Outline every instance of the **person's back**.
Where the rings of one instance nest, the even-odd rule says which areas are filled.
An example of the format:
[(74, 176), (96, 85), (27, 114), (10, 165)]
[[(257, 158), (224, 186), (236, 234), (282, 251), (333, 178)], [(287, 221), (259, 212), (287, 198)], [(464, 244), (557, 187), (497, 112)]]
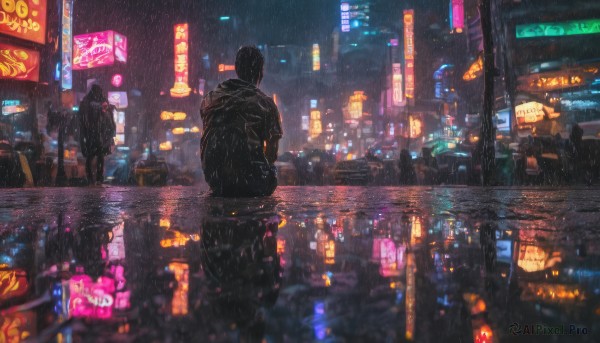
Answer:
[(222, 83), (205, 97), (201, 106), (201, 113), (204, 129), (201, 145), (202, 166), (206, 180), (215, 195), (230, 196), (247, 196), (270, 195), (277, 187), (276, 170), (274, 164), (277, 157), (278, 141), (282, 136), (281, 122), (277, 108), (272, 99), (267, 96), (257, 88), (262, 78), (262, 67), (264, 60), (258, 49), (251, 47), (242, 47), (238, 52), (236, 60), (236, 71), (241, 79), (231, 79)]

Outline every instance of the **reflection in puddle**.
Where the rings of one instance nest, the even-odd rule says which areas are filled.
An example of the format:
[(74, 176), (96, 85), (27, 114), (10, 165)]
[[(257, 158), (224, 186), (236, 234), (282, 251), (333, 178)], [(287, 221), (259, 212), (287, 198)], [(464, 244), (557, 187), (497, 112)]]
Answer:
[[(0, 277), (1, 341), (19, 342), (35, 336), (57, 342), (82, 341), (112, 341), (125, 334), (133, 340), (168, 341), (285, 341), (293, 338), (298, 341), (446, 341), (501, 342), (514, 338), (509, 330), (523, 330), (530, 325), (575, 327), (578, 341), (596, 341), (600, 311), (600, 275), (597, 251), (592, 242), (577, 240), (564, 241), (565, 231), (547, 224), (541, 228), (505, 221), (491, 224), (487, 219), (449, 212), (450, 204), (444, 204), (445, 211), (422, 211), (412, 207), (405, 210), (338, 211), (308, 212), (285, 208), (276, 200), (261, 204), (209, 197), (203, 204), (182, 209), (176, 200), (164, 200), (165, 205), (150, 211), (112, 213), (105, 221), (106, 206), (98, 206), (78, 217), (63, 213), (40, 224), (13, 223), (9, 230), (2, 231)], [(543, 341), (544, 336), (531, 335), (528, 340)]]

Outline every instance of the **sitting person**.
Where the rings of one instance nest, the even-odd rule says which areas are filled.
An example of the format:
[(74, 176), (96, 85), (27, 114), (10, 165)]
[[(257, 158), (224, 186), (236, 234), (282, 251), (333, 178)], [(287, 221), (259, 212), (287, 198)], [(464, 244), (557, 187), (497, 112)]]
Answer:
[(257, 88), (263, 77), (264, 57), (256, 47), (244, 46), (239, 49), (236, 56), (235, 69), (239, 79), (230, 79), (219, 84), (215, 90), (208, 93), (202, 102), (200, 111), (204, 127), (204, 131), (201, 142), (201, 159), (205, 178), (215, 196), (258, 196), (271, 195), (277, 186), (277, 177), (274, 163), (277, 158), (278, 142), (282, 135), (281, 120), (277, 107), (272, 99)]

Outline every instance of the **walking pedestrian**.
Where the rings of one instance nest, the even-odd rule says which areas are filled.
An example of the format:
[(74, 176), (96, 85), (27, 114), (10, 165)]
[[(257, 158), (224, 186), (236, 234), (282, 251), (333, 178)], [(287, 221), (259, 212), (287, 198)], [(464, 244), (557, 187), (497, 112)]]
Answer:
[[(80, 104), (79, 110), (80, 130), (80, 142), (82, 153), (86, 158), (86, 172), (87, 180), (89, 185), (101, 185), (104, 180), (104, 159), (106, 155), (110, 154), (114, 143), (114, 139), (116, 132), (116, 126), (113, 115), (114, 106), (109, 104), (107, 98), (103, 95), (103, 91), (99, 85), (93, 85), (90, 91), (84, 98)], [(96, 163), (96, 174), (94, 179), (93, 167), (94, 159)]]

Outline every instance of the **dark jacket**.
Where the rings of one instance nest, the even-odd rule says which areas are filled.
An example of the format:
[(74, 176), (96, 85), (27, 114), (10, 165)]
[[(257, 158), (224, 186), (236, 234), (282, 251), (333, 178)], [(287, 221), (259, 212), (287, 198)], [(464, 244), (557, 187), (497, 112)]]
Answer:
[(84, 98), (80, 104), (79, 110), (80, 130), (80, 143), (83, 155), (87, 157), (102, 154), (106, 155), (110, 153), (112, 145), (114, 145), (114, 137), (116, 133), (116, 125), (114, 121), (113, 114), (114, 106), (108, 104), (108, 100), (104, 97), (100, 95), (96, 95), (90, 92)]
[[(282, 136), (281, 121), (279, 113), (273, 100), (253, 85), (240, 79), (230, 79), (218, 85), (214, 91), (208, 93), (202, 102), (200, 110), (204, 128), (201, 144), (201, 157), (206, 180), (214, 191), (218, 188), (226, 188), (230, 186), (239, 188), (265, 179), (271, 179), (275, 178), (274, 166), (270, 164), (265, 155), (264, 146), (265, 141), (277, 140)], [(248, 193), (259, 194), (271, 193), (258, 190)]]

